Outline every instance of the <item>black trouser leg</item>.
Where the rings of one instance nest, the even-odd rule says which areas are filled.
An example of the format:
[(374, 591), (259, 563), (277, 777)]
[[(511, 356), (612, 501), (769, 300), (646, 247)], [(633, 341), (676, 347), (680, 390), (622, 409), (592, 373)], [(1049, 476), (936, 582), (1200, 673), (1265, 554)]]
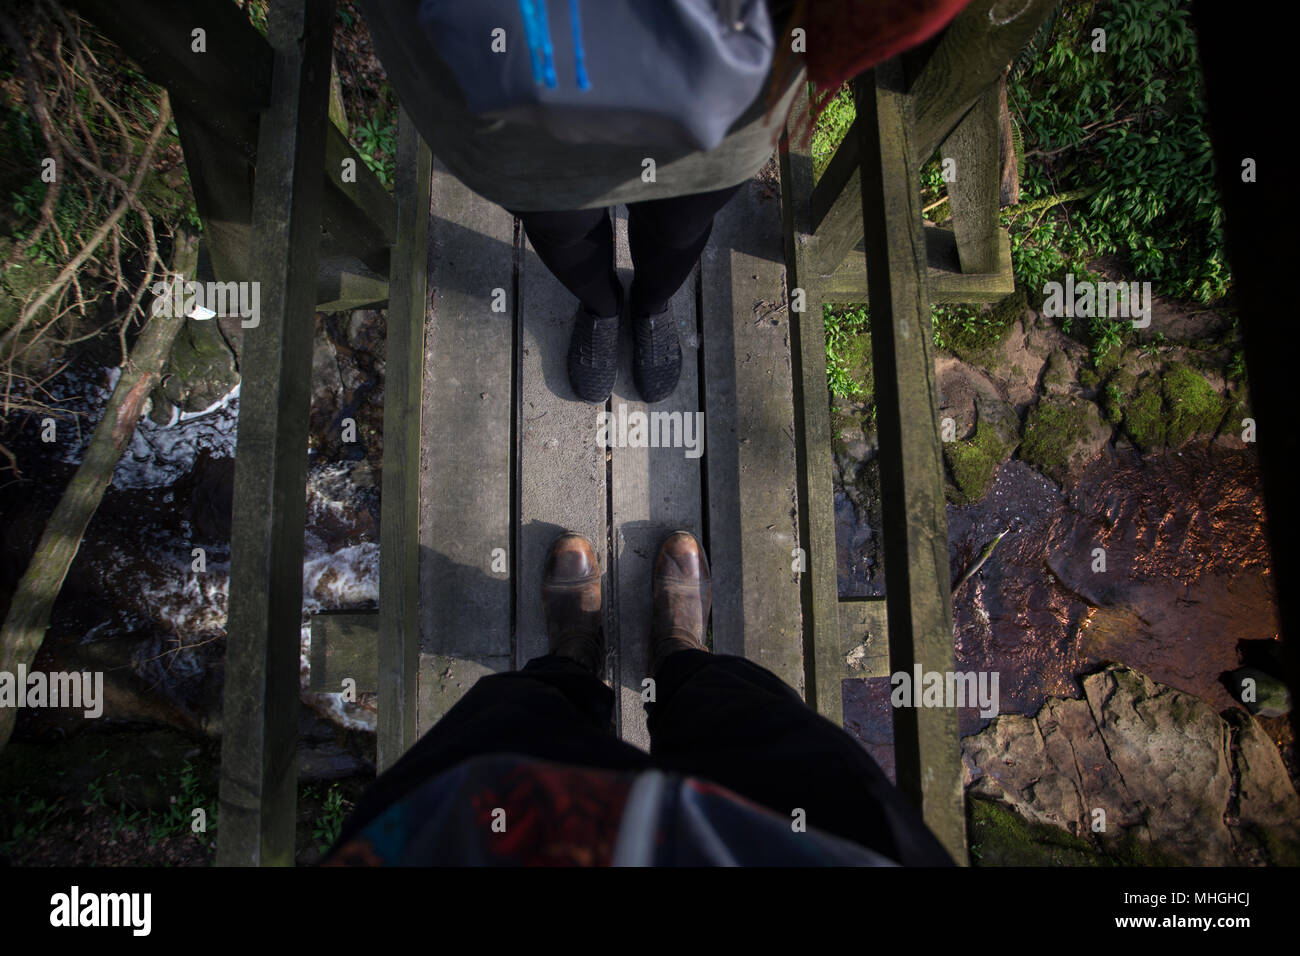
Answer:
[(859, 843), (907, 865), (944, 865), (952, 861), (921, 820), (919, 813), (891, 783), (862, 746), (841, 728), (812, 711), (790, 687), (763, 667), (742, 658), (684, 649), (667, 657), (656, 676), (656, 703), (648, 705), (653, 759), (663, 769), (710, 779), (790, 819), (797, 808), (804, 809), (808, 825)]
[(693, 269), (708, 240), (715, 215), (745, 183), (720, 190), (673, 198), (628, 204), (628, 231), (629, 249), (635, 272), (630, 299), (634, 314), (654, 314), (662, 311)]
[(650, 758), (643, 751), (616, 738), (612, 732), (614, 692), (597, 677), (570, 659), (547, 655), (529, 662), (522, 670), (484, 676), (369, 789), (345, 825), (340, 844), (411, 789), (468, 759), (492, 753), (513, 753), (557, 763), (620, 770), (636, 770), (650, 766)]
[(618, 314), (620, 298), (619, 281), (614, 266), (614, 234), (607, 208), (555, 212), (511, 212), (522, 221), (528, 237), (539, 257), (556, 278), (590, 311), (601, 318)]

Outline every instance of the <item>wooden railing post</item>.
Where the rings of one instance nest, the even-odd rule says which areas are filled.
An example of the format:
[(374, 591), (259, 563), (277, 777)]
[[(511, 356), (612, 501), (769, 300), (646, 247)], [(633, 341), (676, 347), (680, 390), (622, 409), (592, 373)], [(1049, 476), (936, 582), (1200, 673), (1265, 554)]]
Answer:
[(987, 87), (950, 135), (940, 145), (940, 154), (953, 177), (946, 183), (960, 268), (963, 273), (979, 274), (995, 273), (998, 268), (998, 239), (1000, 199), (1000, 176), (999, 95), (997, 84)]
[(274, 52), (270, 104), (260, 119), (249, 274), (257, 279), (258, 323), (245, 329), (234, 484), (231, 575), (226, 650), (217, 864), (222, 865), (293, 865), (295, 833), (306, 467), (315, 293), (323, 179), (319, 163), (325, 146), (333, 12), (331, 0), (281, 0), (271, 5), (268, 34)]
[(779, 153), (782, 187), (782, 209), (790, 325), (799, 488), (799, 540), (804, 543), (807, 566), (800, 576), (803, 625), (806, 698), (822, 715), (838, 724), (843, 722), (842, 697), (843, 657), (840, 646), (830, 411), (827, 396), (823, 289), (815, 265), (816, 236), (812, 236), (810, 206), (814, 178), (810, 150), (801, 145), (797, 130), (801, 128), (809, 108), (809, 95), (801, 90), (780, 142)]
[(419, 643), (419, 575), (418, 571), (421, 419), (432, 155), (404, 108), (399, 113), (398, 153), (396, 174), (397, 238), (392, 254), (386, 336), (384, 432), (379, 603), (377, 769), (388, 769), (415, 740)]
[[(901, 62), (895, 58), (855, 81), (861, 158), (861, 214), (864, 223), (881, 482), (890, 671), (910, 673), (917, 664), (926, 672), (950, 673), (955, 668), (946, 517), (935, 390), (931, 323), (926, 281), (926, 252), (912, 143), (912, 102), (905, 89)], [(894, 709), (897, 783), (919, 804), (926, 822), (959, 864), (966, 863), (965, 821), (957, 713), (952, 707), (910, 707)]]
[[(1026, 44), (1060, 0), (973, 0), (950, 24), (907, 87), (914, 101), (913, 173), (927, 161), (1020, 50)], [(860, 236), (858, 214), (861, 198), (859, 145), (861, 110), (814, 190), (812, 201), (812, 226), (822, 239), (818, 252), (822, 274), (831, 274), (855, 247)]]

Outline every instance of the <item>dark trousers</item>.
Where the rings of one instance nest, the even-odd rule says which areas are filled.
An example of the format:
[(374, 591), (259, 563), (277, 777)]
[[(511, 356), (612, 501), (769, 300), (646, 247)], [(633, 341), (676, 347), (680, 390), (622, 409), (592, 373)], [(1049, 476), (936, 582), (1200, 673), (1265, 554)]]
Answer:
[(906, 865), (948, 865), (952, 861), (923, 823), (916, 809), (896, 790), (861, 745), (842, 729), (812, 711), (790, 687), (766, 669), (743, 658), (684, 649), (669, 656), (656, 674), (656, 702), (648, 705), (651, 754), (618, 740), (612, 733), (614, 692), (573, 660), (552, 656), (537, 658), (520, 670), (484, 677), (390, 769), (379, 777), (344, 827), (344, 840), (402, 795), (437, 774), (471, 758), (492, 753), (515, 753), (557, 763), (622, 771), (655, 768), (714, 781), (789, 819), (796, 808), (804, 809), (808, 825), (868, 847)]
[[(635, 314), (654, 314), (662, 311), (689, 275), (708, 240), (715, 215), (744, 184), (716, 191), (628, 205), (628, 243), (634, 271), (630, 302)], [(610, 317), (618, 313), (620, 298), (615, 263), (614, 233), (608, 208), (552, 212), (513, 212), (522, 222), (529, 239), (541, 260), (563, 285), (597, 316)]]

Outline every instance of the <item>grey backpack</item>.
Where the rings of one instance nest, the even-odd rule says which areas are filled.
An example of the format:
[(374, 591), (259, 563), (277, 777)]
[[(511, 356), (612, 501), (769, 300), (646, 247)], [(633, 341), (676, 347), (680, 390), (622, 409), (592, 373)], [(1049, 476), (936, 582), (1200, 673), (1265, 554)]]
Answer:
[(485, 118), (538, 125), (564, 142), (708, 150), (717, 145), (762, 91), (773, 57), (773, 28), (764, 0), (554, 0), (548, 5), (546, 0), (422, 0), (417, 16), (421, 27), (457, 80), (470, 111)]

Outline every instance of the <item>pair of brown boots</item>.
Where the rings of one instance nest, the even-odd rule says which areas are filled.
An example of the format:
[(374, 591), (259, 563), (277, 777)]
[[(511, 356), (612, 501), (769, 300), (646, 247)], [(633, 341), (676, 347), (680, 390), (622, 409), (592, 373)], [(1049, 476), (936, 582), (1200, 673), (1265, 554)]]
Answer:
[[(602, 621), (601, 573), (593, 546), (581, 535), (570, 532), (557, 539), (547, 556), (542, 583), (542, 597), (550, 653), (577, 661), (594, 674), (603, 673), (605, 656)], [(690, 532), (680, 531), (671, 534), (661, 545), (652, 572), (653, 618), (650, 643), (650, 674), (654, 674), (667, 655), (683, 649), (706, 650), (705, 637), (711, 602), (711, 584), (707, 559), (697, 539)]]

